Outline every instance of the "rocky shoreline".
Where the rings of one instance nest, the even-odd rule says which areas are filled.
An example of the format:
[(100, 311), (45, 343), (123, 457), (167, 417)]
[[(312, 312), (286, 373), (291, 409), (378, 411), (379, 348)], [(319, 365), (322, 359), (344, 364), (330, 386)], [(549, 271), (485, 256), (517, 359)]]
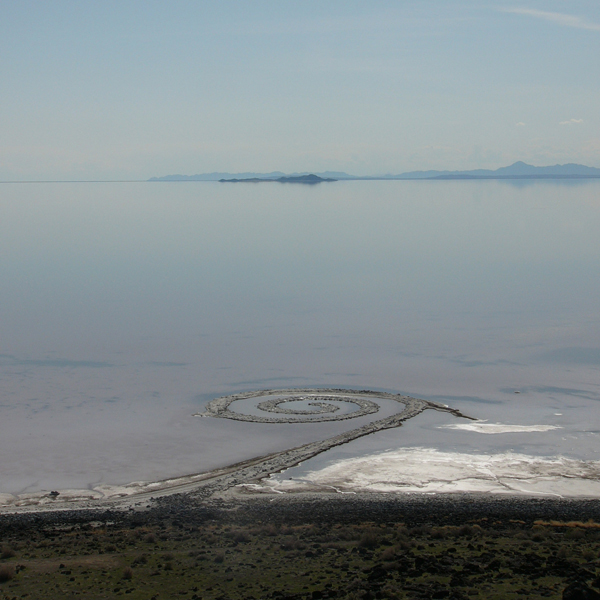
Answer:
[(0, 532), (13, 528), (47, 525), (73, 525), (96, 522), (155, 524), (175, 519), (191, 524), (213, 519), (233, 522), (255, 520), (292, 524), (297, 522), (348, 523), (360, 521), (383, 522), (400, 519), (407, 524), (415, 526), (425, 523), (440, 525), (459, 525), (471, 520), (513, 520), (530, 525), (539, 520), (558, 521), (600, 521), (600, 499), (562, 499), (558, 498), (502, 497), (479, 494), (404, 495), (367, 493), (347, 494), (306, 493), (263, 497), (253, 495), (229, 494), (203, 500), (194, 494), (175, 494), (154, 499), (151, 504), (138, 503), (127, 510), (102, 509), (54, 510), (0, 514)]

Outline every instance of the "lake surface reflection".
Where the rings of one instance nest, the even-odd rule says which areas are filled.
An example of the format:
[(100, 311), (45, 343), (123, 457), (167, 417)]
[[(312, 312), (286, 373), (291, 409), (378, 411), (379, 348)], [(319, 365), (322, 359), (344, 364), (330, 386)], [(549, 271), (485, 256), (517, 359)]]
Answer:
[(562, 428), (542, 433), (491, 435), (437, 428), (453, 416), (418, 417), (405, 426), (357, 444), (356, 449), (417, 445), (476, 452), (517, 451), (540, 455), (561, 455), (598, 460), (600, 411), (600, 180), (575, 182), (431, 181), (338, 182), (318, 185), (186, 183), (2, 184), (0, 218), (0, 492), (18, 492), (157, 478), (196, 472), (355, 428), (354, 422), (277, 425), (191, 418), (210, 398), (252, 389), (334, 387), (393, 391), (443, 402), (489, 422), (557, 425)]

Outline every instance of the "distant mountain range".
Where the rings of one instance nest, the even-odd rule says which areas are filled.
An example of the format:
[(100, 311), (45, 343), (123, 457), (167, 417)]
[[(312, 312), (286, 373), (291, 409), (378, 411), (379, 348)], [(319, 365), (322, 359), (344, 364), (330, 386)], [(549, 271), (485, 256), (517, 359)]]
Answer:
[(509, 179), (528, 178), (575, 178), (600, 177), (600, 169), (572, 163), (561, 165), (538, 167), (519, 161), (511, 165), (494, 170), (479, 169), (464, 171), (414, 171), (391, 177), (397, 179)]
[(392, 179), (405, 180), (428, 179), (567, 179), (600, 178), (600, 169), (572, 163), (561, 165), (538, 167), (519, 161), (511, 165), (494, 170), (481, 169), (462, 171), (439, 171), (435, 170), (406, 172), (396, 175), (391, 174), (372, 176), (356, 176), (341, 172), (328, 171), (317, 173), (304, 172), (287, 174), (279, 171), (264, 173), (249, 172), (237, 173), (217, 172), (193, 175), (169, 175), (161, 177), (153, 177), (149, 181), (161, 182), (188, 181), (251, 180), (277, 180), (283, 178), (298, 178), (314, 175), (324, 179), (349, 180), (371, 180)]

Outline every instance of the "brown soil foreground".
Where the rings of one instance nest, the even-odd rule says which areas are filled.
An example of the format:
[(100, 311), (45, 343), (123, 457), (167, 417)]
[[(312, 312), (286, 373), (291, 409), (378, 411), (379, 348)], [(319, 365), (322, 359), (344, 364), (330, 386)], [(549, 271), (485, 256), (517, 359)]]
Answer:
[(151, 600), (174, 598), (227, 600), (238, 599), (319, 600), (329, 598), (370, 599), (489, 598), (600, 598), (600, 500), (492, 499), (480, 496), (392, 496), (358, 495), (254, 497), (199, 501), (184, 495), (160, 498), (152, 509), (141, 511), (82, 511), (5, 515), (0, 518), (0, 599), (125, 598)]

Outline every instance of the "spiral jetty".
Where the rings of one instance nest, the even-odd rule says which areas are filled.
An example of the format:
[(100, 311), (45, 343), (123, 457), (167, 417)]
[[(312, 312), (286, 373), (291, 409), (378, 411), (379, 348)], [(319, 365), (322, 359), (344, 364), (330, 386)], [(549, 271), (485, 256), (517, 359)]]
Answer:
[[(204, 412), (193, 415), (200, 417), (212, 417), (262, 423), (300, 423), (344, 420), (379, 412), (378, 400), (393, 400), (402, 406), (400, 412), (321, 441), (312, 442), (290, 449), (239, 463), (223, 470), (213, 472), (216, 476), (196, 491), (206, 497), (239, 484), (256, 483), (274, 473), (283, 471), (335, 447), (379, 431), (399, 427), (406, 421), (429, 409), (449, 413), (457, 417), (476, 420), (448, 406), (430, 401), (398, 394), (365, 390), (325, 389), (280, 389), (245, 392), (218, 398), (210, 401)], [(266, 399), (258, 403), (257, 408), (267, 413), (278, 413), (282, 418), (245, 414), (233, 411), (230, 407), (236, 402), (264, 397)], [(338, 409), (331, 401), (352, 403), (358, 406), (358, 410), (349, 414), (335, 414)], [(282, 404), (304, 401), (313, 410), (298, 410), (281, 408)], [(316, 415), (310, 419), (302, 415)], [(291, 418), (291, 415), (300, 415), (300, 418)]]

